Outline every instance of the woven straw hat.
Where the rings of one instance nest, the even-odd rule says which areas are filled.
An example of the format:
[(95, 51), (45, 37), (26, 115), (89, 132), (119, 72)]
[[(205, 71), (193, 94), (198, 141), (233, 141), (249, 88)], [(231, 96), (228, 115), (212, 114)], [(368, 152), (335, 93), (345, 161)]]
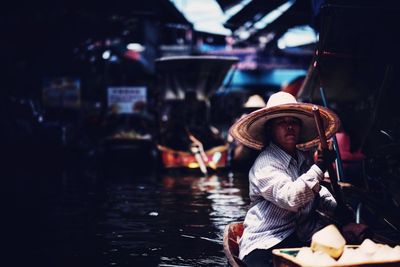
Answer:
[[(257, 110), (243, 117), (231, 126), (229, 132), (234, 138), (246, 146), (259, 150), (263, 149), (268, 143), (265, 124), (268, 121), (275, 118), (286, 116), (292, 116), (302, 120), (302, 125), (299, 143), (296, 148), (305, 150), (317, 145), (319, 142), (319, 138), (312, 111), (312, 107), (316, 105), (308, 103), (301, 103), (297, 102), (294, 96), (285, 92), (278, 92), (271, 95), (265, 107)], [(317, 105), (319, 109), (323, 123), (327, 140), (336, 133), (340, 126), (340, 120), (334, 112), (326, 108)]]

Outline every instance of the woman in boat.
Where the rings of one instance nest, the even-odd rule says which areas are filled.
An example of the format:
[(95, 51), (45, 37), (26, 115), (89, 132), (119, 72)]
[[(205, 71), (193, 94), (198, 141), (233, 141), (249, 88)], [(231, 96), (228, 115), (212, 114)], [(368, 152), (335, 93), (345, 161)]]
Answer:
[[(298, 103), (291, 94), (284, 92), (279, 92), (270, 96), (265, 108), (253, 112), (236, 122), (230, 129), (230, 134), (237, 140), (245, 145), (262, 151), (255, 161), (249, 173), (249, 192), (251, 204), (244, 221), (244, 231), (239, 243), (239, 258), (245, 262), (247, 266), (272, 266), (272, 249), (286, 247), (296, 247), (304, 245), (311, 239), (312, 234), (324, 226), (315, 213), (316, 208), (324, 212), (333, 212), (336, 206), (336, 201), (330, 192), (320, 184), (328, 165), (334, 161), (335, 155), (333, 150), (319, 151), (315, 164), (310, 154), (298, 149), (314, 147), (318, 142), (318, 136), (312, 113), (312, 104)], [(321, 117), (324, 121), (327, 138), (331, 137), (337, 130), (339, 126), (339, 120), (333, 112), (320, 106)]]

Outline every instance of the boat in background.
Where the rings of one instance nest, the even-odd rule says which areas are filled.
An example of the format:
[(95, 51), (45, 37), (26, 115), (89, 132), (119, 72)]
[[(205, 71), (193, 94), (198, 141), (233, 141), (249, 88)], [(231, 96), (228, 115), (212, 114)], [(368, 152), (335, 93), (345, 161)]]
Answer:
[[(215, 147), (214, 147), (206, 151), (204, 151), (206, 158), (203, 158), (200, 160), (196, 158), (196, 154), (192, 152), (175, 150), (169, 148), (164, 146), (158, 145), (158, 149), (161, 153), (162, 161), (165, 168), (176, 168), (185, 167), (191, 169), (203, 168), (202, 171), (204, 171), (204, 167), (213, 169), (214, 170), (226, 167), (228, 163), (227, 161), (228, 155), (228, 145), (227, 144)], [(201, 160), (205, 163), (201, 166)]]
[(227, 141), (216, 128), (211, 125), (209, 116), (210, 110), (210, 96), (218, 90), (228, 72), (238, 59), (234, 57), (196, 56), (179, 56), (175, 57), (165, 57), (156, 60), (157, 87), (158, 93), (158, 115), (159, 135), (157, 148), (160, 155), (160, 164), (163, 169), (199, 169), (204, 175), (210, 170), (216, 170), (227, 167), (229, 146)]

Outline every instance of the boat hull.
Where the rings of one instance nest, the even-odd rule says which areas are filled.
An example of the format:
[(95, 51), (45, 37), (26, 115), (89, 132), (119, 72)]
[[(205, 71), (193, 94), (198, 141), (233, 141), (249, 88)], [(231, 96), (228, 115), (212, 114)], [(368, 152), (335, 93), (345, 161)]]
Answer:
[[(179, 168), (197, 169), (201, 167), (200, 166), (194, 154), (188, 151), (181, 151), (172, 149), (162, 145), (158, 145), (157, 147), (160, 153), (161, 159), (161, 163), (163, 167), (168, 169)], [(222, 146), (217, 146), (205, 151), (205, 153), (207, 160), (206, 164), (208, 168), (215, 169), (219, 169), (227, 167), (228, 161), (228, 145), (220, 145)]]

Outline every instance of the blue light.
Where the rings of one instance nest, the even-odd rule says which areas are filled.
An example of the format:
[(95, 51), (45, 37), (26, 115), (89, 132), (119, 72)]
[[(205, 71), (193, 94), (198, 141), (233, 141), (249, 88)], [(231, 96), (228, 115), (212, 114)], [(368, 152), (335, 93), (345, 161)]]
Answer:
[(279, 87), (285, 84), (302, 75), (306, 75), (307, 71), (303, 69), (275, 69), (271, 70), (267, 70), (260, 72), (246, 71), (236, 70), (233, 75), (232, 80), (228, 80), (232, 75), (230, 71), (225, 79), (223, 84), (232, 88), (237, 87), (243, 88), (247, 87), (258, 86), (274, 86)]

